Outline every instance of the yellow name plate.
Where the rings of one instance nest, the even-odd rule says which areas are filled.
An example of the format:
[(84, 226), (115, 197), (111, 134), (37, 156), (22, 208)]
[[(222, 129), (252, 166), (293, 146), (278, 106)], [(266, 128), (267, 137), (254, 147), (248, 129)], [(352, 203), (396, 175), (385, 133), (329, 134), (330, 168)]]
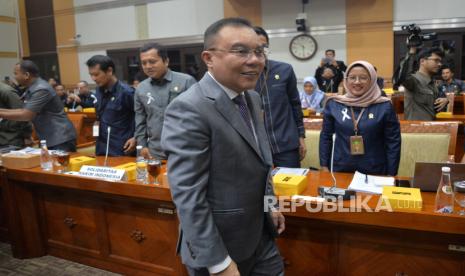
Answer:
[(277, 174), (273, 176), (274, 190), (276, 195), (287, 196), (291, 196), (300, 194), (304, 191), (307, 186), (307, 176), (297, 175), (281, 174)]
[(70, 158), (69, 169), (71, 171), (76, 171), (76, 172), (80, 171), (80, 170), (83, 165), (96, 165), (96, 159), (94, 158), (89, 157), (85, 156), (80, 156), (76, 157)]
[(383, 186), (382, 199), (389, 201), (390, 204), (393, 210), (404, 211), (422, 211), (422, 198), (421, 194), (420, 189), (416, 188), (409, 188), (390, 186)]
[(136, 180), (136, 172), (137, 166), (135, 162), (131, 162), (123, 164), (122, 164), (118, 166), (112, 167), (116, 169), (121, 169), (126, 171), (127, 180), (130, 181)]

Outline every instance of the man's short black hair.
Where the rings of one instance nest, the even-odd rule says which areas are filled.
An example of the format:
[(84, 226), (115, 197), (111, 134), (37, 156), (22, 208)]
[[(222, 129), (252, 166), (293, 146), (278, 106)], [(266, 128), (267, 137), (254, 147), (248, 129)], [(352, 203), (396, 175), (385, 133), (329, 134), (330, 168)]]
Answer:
[(208, 50), (209, 49), (213, 46), (216, 35), (225, 27), (228, 26), (240, 27), (244, 27), (253, 29), (251, 23), (247, 20), (243, 18), (239, 18), (235, 17), (236, 18), (227, 18), (221, 19), (215, 22), (209, 26), (206, 30), (204, 34), (204, 50)]
[(335, 50), (333, 49), (327, 49), (326, 51), (325, 49), (325, 54), (328, 52), (332, 52), (334, 56), (335, 54)]
[(268, 45), (269, 43), (269, 37), (267, 33), (263, 28), (259, 26), (255, 26), (254, 28), (254, 32), (255, 31), (257, 35), (262, 36), (264, 36), (266, 39)]
[(441, 69), (441, 71), (442, 73), (442, 70), (447, 69), (449, 69), (451, 73), (455, 73), (453, 69), (454, 68), (452, 68), (448, 65), (443, 65)]
[(93, 67), (97, 65), (100, 65), (100, 69), (106, 73), (111, 66), (114, 75), (115, 71), (115, 67), (114, 63), (110, 57), (103, 55), (93, 55), (88, 61), (87, 59), (86, 65), (89, 67)]
[(85, 86), (88, 86), (88, 82), (84, 80), (80, 80), (79, 83), (84, 83)]
[(163, 46), (157, 43), (151, 42), (145, 44), (140, 48), (139, 53), (143, 53), (153, 49), (157, 50), (158, 55), (162, 58), (163, 61), (165, 61), (169, 58), (168, 57), (167, 49)]
[(23, 73), (28, 73), (33, 77), (38, 77), (39, 75), (39, 69), (38, 67), (33, 61), (29, 60), (23, 60), (16, 64), (19, 65), (20, 69)]
[(420, 51), (417, 56), (418, 60), (422, 59), (426, 59), (432, 56), (432, 54), (435, 54), (441, 57), (442, 58), (444, 58), (444, 52), (438, 47), (433, 47), (431, 48), (425, 48)]

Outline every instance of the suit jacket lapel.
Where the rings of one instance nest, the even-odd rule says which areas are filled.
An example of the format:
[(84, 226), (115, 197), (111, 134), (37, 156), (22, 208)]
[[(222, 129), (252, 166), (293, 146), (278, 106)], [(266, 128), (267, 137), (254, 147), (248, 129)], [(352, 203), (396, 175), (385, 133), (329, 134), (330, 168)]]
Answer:
[(255, 103), (247, 91), (245, 94), (247, 101), (248, 107), (250, 108), (253, 120), (259, 146), (262, 158), (268, 165), (272, 166), (272, 159), (271, 152), (269, 148), (269, 144), (268, 139), (265, 128), (263, 123), (258, 123), (263, 121), (263, 113), (260, 107), (260, 102)]
[[(202, 88), (202, 90), (206, 96), (214, 100), (215, 107), (218, 111), (244, 139), (253, 149), (263, 161), (263, 158), (260, 150), (254, 137), (249, 128), (244, 121), (237, 109), (234, 103), (227, 95), (219, 85), (206, 73), (205, 75), (199, 83)], [(259, 138), (258, 140), (259, 144), (261, 142)], [(252, 119), (255, 121), (255, 118)]]

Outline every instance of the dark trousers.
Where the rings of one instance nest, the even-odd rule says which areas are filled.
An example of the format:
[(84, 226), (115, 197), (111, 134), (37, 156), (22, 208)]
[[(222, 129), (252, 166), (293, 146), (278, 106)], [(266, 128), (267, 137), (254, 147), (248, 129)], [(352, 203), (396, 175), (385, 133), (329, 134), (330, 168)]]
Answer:
[[(241, 276), (280, 276), (284, 275), (284, 267), (283, 260), (279, 252), (275, 242), (265, 230), (260, 242), (253, 256), (241, 262), (237, 263), (238, 268)], [(196, 269), (186, 266), (188, 272), (190, 276), (208, 276), (210, 275), (207, 269), (208, 268)]]
[(300, 159), (299, 148), (297, 148), (297, 149), (289, 151), (273, 154), (273, 163), (275, 167), (283, 167), (296, 168), (300, 168)]
[(76, 152), (76, 140), (74, 139), (69, 141), (68, 141), (61, 144), (56, 145), (48, 148), (50, 150), (60, 150), (68, 152)]

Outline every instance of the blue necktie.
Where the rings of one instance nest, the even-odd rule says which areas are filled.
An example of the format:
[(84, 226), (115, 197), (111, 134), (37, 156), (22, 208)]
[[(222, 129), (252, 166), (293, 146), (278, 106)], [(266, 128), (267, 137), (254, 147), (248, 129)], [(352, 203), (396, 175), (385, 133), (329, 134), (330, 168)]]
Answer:
[(253, 134), (253, 131), (250, 118), (248, 109), (244, 99), (242, 95), (238, 95), (232, 100), (238, 105), (240, 113), (243, 119), (250, 130)]

